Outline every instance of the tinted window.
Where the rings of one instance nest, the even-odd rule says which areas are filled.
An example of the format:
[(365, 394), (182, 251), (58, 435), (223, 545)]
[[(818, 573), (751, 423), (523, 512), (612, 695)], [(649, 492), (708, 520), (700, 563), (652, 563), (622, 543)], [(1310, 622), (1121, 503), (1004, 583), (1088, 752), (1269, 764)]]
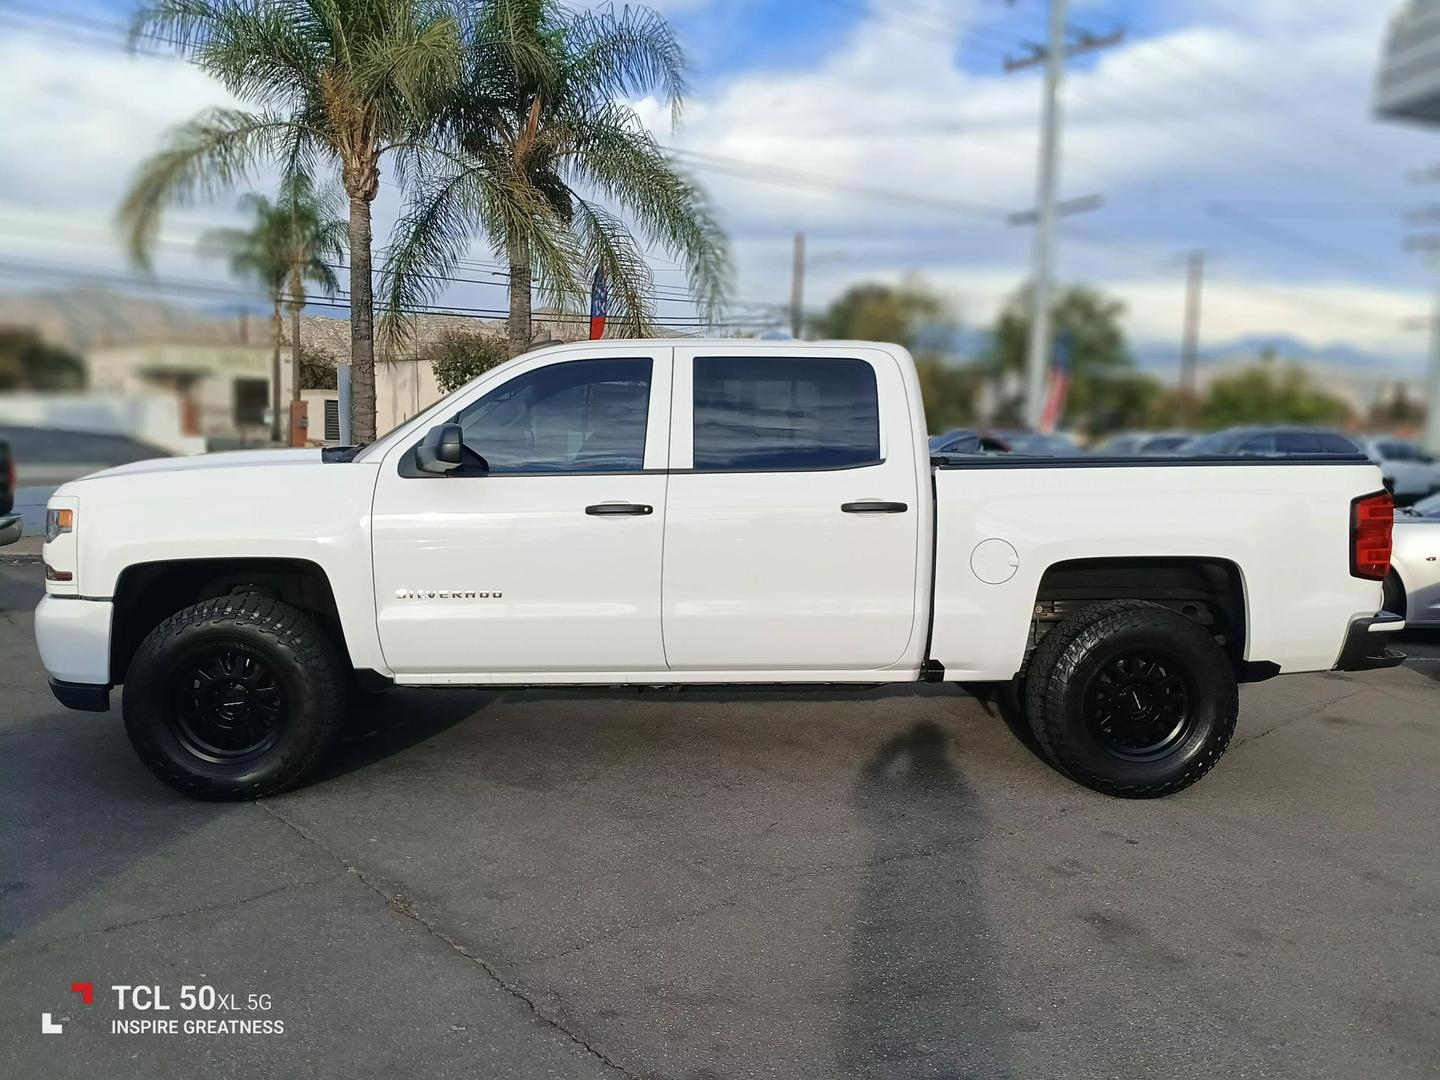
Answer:
[(1357, 452), (1356, 447), (1341, 436), (1323, 432), (1281, 432), (1274, 437), (1279, 452), (1286, 454), (1304, 455), (1309, 454), (1353, 454)]
[(1244, 442), (1238, 451), (1243, 454), (1272, 454), (1276, 452), (1276, 438), (1270, 434), (1251, 438)]
[(1198, 438), (1185, 445), (1185, 452), (1200, 455), (1229, 454), (1236, 451), (1234, 433), (1222, 431)]
[(932, 448), (938, 453), (979, 453), (982, 448), (981, 440), (978, 435), (968, 433), (941, 440), (938, 446)]
[(649, 358), (575, 361), (547, 366), (513, 378), (465, 409), (459, 416), (466, 448), (486, 458), (491, 473), (506, 474), (640, 470), (643, 466), (652, 362)]
[(703, 357), (694, 360), (694, 465), (696, 469), (784, 470), (846, 467), (875, 463), (880, 460), (878, 405), (875, 375), (869, 363), (856, 359), (822, 359)]
[(1352, 455), (1359, 453), (1360, 451), (1356, 444), (1340, 435), (1325, 433), (1317, 433), (1315, 438), (1318, 449), (1314, 452), (1327, 454)]
[(1418, 460), (1418, 452), (1408, 444), (1391, 442), (1377, 443), (1377, 448), (1382, 458), (1386, 460), (1407, 461)]

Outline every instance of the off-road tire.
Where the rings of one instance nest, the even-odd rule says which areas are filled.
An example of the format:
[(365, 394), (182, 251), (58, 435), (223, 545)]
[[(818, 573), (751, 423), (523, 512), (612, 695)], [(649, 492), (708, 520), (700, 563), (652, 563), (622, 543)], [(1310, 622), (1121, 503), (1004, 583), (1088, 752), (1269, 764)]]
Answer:
[[(181, 793), (200, 799), (235, 801), (265, 797), (295, 786), (314, 768), (338, 735), (347, 701), (349, 672), (332, 640), (309, 616), (278, 600), (253, 593), (209, 599), (182, 609), (157, 626), (138, 647), (126, 674), (122, 708), (127, 734), (141, 760), (162, 781)], [(281, 715), (274, 725), (273, 743), (242, 760), (207, 758), (188, 745), (180, 701), (185, 691), (185, 671), (217, 651), (249, 657), (266, 666), (280, 695)]]
[[(1205, 627), (1169, 608), (1139, 601), (1118, 601), (1092, 607), (1061, 623), (1044, 639), (1034, 655), (1027, 680), (1027, 709), (1037, 738), (1045, 753), (1061, 770), (1083, 785), (1113, 797), (1156, 798), (1176, 793), (1201, 779), (1223, 755), (1233, 737), (1238, 713), (1237, 679), (1229, 659)], [(1174, 740), (1144, 759), (1127, 756), (1128, 751), (1107, 745), (1103, 733), (1097, 732), (1089, 709), (1097, 680), (1117, 662), (1139, 657), (1159, 658), (1173, 680), (1183, 684), (1185, 707)]]
[(1051, 677), (1059, 656), (1079, 634), (1095, 621), (1117, 613), (1141, 610), (1156, 610), (1158, 606), (1145, 601), (1121, 599), (1096, 603), (1061, 620), (1044, 635), (1027, 660), (1021, 676), (1017, 676), (1021, 683), (1023, 711), (1037, 742), (1047, 757), (1051, 756), (1044, 746), (1040, 731), (1042, 715)]

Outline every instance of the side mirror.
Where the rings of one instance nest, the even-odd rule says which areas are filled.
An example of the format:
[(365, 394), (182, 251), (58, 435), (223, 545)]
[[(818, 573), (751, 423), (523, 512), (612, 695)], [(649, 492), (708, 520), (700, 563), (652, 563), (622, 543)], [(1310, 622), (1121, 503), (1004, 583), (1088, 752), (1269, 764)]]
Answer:
[(459, 424), (448, 423), (432, 427), (415, 450), (416, 467), (422, 471), (442, 475), (448, 474), (462, 463), (463, 431)]

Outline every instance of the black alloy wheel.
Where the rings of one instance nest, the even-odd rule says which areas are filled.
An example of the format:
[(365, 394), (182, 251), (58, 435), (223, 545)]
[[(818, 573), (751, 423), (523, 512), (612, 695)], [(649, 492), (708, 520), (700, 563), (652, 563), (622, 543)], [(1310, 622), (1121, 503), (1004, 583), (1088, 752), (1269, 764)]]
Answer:
[(255, 651), (239, 643), (217, 643), (199, 649), (176, 669), (175, 733), (183, 746), (198, 758), (217, 763), (238, 764), (261, 756), (280, 739), (286, 719), (284, 690), (272, 668)]
[(1194, 726), (1194, 705), (1197, 695), (1187, 670), (1178, 659), (1154, 651), (1144, 650), (1114, 656), (1092, 678), (1086, 691), (1085, 712), (1086, 724), (1098, 744), (1114, 756), (1130, 761), (1145, 762), (1163, 758), (1185, 742)]

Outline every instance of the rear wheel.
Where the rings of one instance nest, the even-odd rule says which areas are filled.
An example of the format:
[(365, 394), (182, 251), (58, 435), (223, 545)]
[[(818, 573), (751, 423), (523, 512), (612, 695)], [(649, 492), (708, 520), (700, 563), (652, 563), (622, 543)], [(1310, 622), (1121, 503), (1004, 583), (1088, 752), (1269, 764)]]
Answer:
[(1081, 784), (1110, 795), (1139, 798), (1160, 797), (1182, 790), (1202, 777), (1223, 754), (1234, 733), (1238, 709), (1236, 678), (1228, 658), (1203, 626), (1161, 605), (1129, 601), (1100, 605), (1080, 613), (1050, 632), (1057, 636), (1043, 656), (1037, 648), (1027, 688), (1028, 712), (1039, 742), (1052, 761)]
[(333, 741), (339, 728), (347, 690), (340, 658), (332, 643), (308, 616), (281, 602), (252, 594), (207, 600), (177, 612), (148, 635), (130, 662), (124, 694), (124, 716), (128, 736), (142, 760), (160, 779), (178, 791), (200, 798), (226, 800), (257, 798), (293, 787), (310, 771)]

